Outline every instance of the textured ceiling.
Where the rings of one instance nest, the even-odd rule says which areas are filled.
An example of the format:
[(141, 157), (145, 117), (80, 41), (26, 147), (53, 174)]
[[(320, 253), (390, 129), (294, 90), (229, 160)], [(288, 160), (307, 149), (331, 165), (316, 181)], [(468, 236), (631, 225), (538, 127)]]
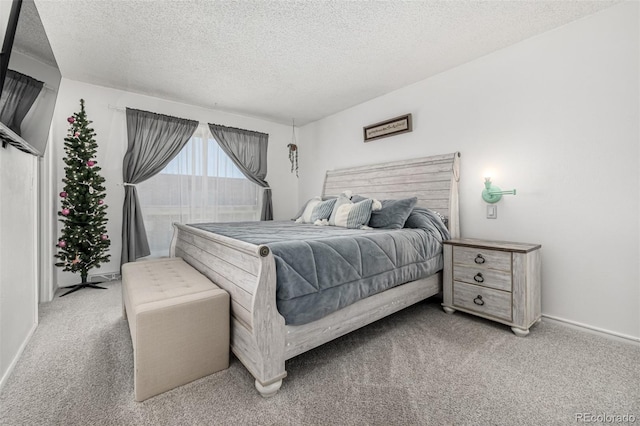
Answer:
[(248, 115), (288, 124), (293, 117), (298, 125), (306, 124), (433, 75), (610, 6), (617, 1), (544, 1), (530, 0), (508, 1), (314, 1), (139, 1), (35, 0), (63, 77), (206, 107)]

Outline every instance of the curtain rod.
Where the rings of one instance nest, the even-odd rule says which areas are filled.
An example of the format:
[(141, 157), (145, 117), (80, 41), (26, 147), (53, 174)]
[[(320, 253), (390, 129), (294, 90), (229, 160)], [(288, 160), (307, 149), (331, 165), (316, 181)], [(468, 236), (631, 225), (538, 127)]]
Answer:
[(181, 120), (187, 122), (191, 122), (200, 123), (196, 120), (194, 120), (173, 116), (168, 114), (160, 113), (144, 110), (136, 109), (138, 108), (123, 107), (115, 106), (117, 105), (108, 104), (108, 108), (117, 111), (124, 112), (128, 109), (142, 113), (151, 114), (155, 116), (168, 118), (173, 120), (174, 119)]

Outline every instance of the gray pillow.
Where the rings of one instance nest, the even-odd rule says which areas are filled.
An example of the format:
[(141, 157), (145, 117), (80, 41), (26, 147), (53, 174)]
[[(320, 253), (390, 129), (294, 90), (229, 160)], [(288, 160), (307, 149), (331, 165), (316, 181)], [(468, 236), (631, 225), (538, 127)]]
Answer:
[[(417, 202), (417, 197), (412, 197), (412, 198), (396, 200), (385, 200), (381, 201), (382, 209), (372, 212), (371, 217), (369, 221), (368, 226), (375, 228), (396, 229), (402, 229), (413, 208)], [(365, 198), (358, 195), (354, 195), (351, 200), (356, 202)]]

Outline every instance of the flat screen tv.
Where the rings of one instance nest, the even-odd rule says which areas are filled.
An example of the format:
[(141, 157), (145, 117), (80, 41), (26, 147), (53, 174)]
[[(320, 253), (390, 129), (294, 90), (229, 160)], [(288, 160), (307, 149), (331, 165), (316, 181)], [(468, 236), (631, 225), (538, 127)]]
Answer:
[(44, 154), (46, 147), (61, 76), (38, 12), (33, 0), (20, 0), (4, 1), (0, 2), (0, 32), (2, 49), (0, 59), (0, 137), (3, 147), (10, 144), (21, 150), (40, 156)]

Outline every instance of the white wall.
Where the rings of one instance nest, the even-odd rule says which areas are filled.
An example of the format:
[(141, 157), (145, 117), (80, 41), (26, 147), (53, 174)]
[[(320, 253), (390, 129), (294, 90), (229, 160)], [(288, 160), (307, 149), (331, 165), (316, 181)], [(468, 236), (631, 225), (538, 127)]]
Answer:
[[(543, 274), (542, 309), (545, 314), (635, 338), (640, 337), (639, 210), (640, 187), (639, 166), (639, 60), (638, 3), (621, 4), (575, 22), (303, 127), (300, 134), (300, 201), (320, 193), (325, 169), (462, 151), (460, 194), (461, 230), (462, 236), (539, 243), (543, 246)], [(362, 126), (410, 112), (415, 122), (413, 132), (363, 144)], [(485, 219), (486, 204), (480, 199), (485, 169), (493, 169), (494, 182), (504, 189), (517, 188), (517, 196), (505, 196), (498, 206), (498, 220)]]
[(4, 149), (0, 148), (0, 389), (5, 382), (36, 327), (38, 318), (37, 311), (38, 296), (37, 291), (37, 184), (37, 157), (24, 153), (9, 145)]
[[(99, 269), (91, 270), (89, 274), (119, 272), (121, 246), (122, 206), (124, 195), (122, 183), (122, 160), (127, 149), (126, 118), (124, 111), (112, 109), (108, 106), (129, 107), (199, 121), (203, 123), (213, 123), (252, 130), (269, 134), (268, 162), (267, 180), (272, 188), (274, 213), (274, 219), (286, 219), (296, 212), (297, 206), (297, 180), (294, 174), (290, 174), (290, 166), (286, 145), (291, 142), (291, 127), (262, 120), (192, 106), (156, 98), (70, 80), (62, 79), (52, 126), (53, 140), (52, 153), (54, 166), (51, 171), (51, 179), (58, 184), (52, 194), (56, 208), (60, 208), (58, 194), (63, 188), (62, 179), (64, 175), (64, 138), (68, 129), (67, 117), (79, 110), (79, 99), (84, 99), (88, 118), (97, 134), (96, 139), (98, 146), (97, 159), (106, 180), (106, 203), (108, 207), (108, 232), (112, 242), (110, 250), (111, 261)], [(80, 279), (74, 274), (57, 269), (57, 287), (74, 284)], [(58, 222), (58, 234), (61, 229)], [(55, 240), (50, 243), (55, 245)]]

